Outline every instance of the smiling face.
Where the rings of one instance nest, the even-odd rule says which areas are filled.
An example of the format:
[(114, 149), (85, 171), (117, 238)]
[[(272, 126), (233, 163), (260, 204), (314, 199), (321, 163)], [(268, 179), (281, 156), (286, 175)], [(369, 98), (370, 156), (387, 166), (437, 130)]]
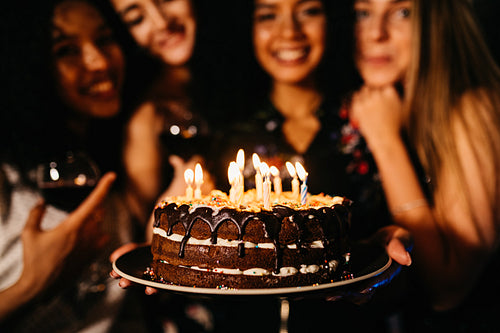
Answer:
[(272, 78), (276, 82), (296, 84), (312, 79), (314, 72), (319, 65), (325, 51), (326, 27), (326, 17), (322, 1), (318, 0), (255, 0), (255, 7), (253, 29), (253, 39), (255, 55), (261, 66)]
[(68, 0), (57, 5), (54, 11), (52, 33), (52, 57), (57, 91), (65, 104), (83, 116), (90, 117), (106, 118), (116, 115), (120, 108), (120, 91), (123, 83), (124, 67), (124, 57), (121, 49), (113, 37), (111, 31), (106, 25), (96, 8), (83, 1), (73, 0)]
[(357, 18), (355, 31), (356, 37), (356, 50), (355, 57), (357, 67), (366, 84), (372, 86), (382, 86), (399, 82), (403, 83), (410, 63), (411, 55), (411, 1), (407, 0), (355, 0), (355, 9)]
[(167, 64), (174, 66), (184, 65), (191, 58), (195, 42), (196, 24), (190, 0), (111, 0), (112, 4), (136, 41), (140, 46), (146, 49), (153, 55), (160, 58)]

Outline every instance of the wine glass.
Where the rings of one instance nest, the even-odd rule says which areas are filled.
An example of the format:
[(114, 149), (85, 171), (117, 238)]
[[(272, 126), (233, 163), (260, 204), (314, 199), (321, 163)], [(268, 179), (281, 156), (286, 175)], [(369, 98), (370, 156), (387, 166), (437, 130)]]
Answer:
[(38, 187), (47, 203), (65, 211), (73, 211), (90, 193), (95, 187), (100, 176), (100, 172), (94, 161), (86, 154), (82, 152), (75, 152), (69, 151), (61, 157), (52, 159), (39, 165), (36, 171), (36, 179)]
[(189, 110), (186, 106), (179, 103), (165, 103), (160, 109), (162, 113), (163, 121), (163, 128), (161, 134), (162, 141), (169, 154), (177, 155), (187, 160), (194, 155), (202, 153), (206, 150), (208, 141), (207, 138), (209, 130), (205, 119), (198, 114)]

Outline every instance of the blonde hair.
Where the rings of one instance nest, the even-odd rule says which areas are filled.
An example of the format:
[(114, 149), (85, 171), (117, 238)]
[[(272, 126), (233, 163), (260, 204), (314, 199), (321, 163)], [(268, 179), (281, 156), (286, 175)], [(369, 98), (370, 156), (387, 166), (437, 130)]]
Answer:
[[(492, 170), (500, 170), (500, 71), (490, 53), (473, 15), (470, 0), (413, 0), (413, 18), (412, 63), (409, 69), (407, 84), (405, 91), (408, 133), (412, 144), (415, 148), (424, 169), (431, 178), (435, 193), (439, 188), (443, 166), (446, 165), (446, 172), (456, 179), (469, 212), (473, 212), (465, 182), (467, 176), (462, 169), (459, 159), (455, 132), (457, 124), (465, 129), (466, 139), (472, 146), (476, 159), (492, 166)], [(484, 173), (481, 181), (487, 186), (489, 197), (489, 204), (497, 225), (499, 224), (500, 175), (498, 171), (492, 174)], [(463, 102), (466, 97), (469, 102)]]

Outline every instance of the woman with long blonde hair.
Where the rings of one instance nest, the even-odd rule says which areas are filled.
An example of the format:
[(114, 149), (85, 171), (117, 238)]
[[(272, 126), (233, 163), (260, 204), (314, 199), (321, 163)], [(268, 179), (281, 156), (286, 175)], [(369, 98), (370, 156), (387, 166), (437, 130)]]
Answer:
[(432, 308), (439, 311), (455, 309), (470, 302), (476, 294), (474, 289), (484, 284), (487, 269), (491, 268), (498, 247), (500, 219), (500, 134), (500, 72), (489, 52), (473, 14), (470, 0), (405, 0), (401, 1), (373, 0), (355, 0), (356, 25), (355, 32), (356, 41), (355, 62), (364, 84), (352, 97), (350, 112), (351, 120), (363, 134), (377, 163), (394, 223), (410, 231), (414, 240), (414, 265)]

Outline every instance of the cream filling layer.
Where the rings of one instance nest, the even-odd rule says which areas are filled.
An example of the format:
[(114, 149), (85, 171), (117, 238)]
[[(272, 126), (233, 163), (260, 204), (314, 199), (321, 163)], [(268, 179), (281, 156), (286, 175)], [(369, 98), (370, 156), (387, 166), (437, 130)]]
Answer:
[[(187, 268), (200, 271), (211, 272), (223, 274), (239, 275), (254, 276), (262, 276), (271, 275), (279, 277), (285, 277), (294, 275), (298, 273), (306, 274), (319, 272), (320, 267), (317, 265), (308, 265), (302, 264), (299, 270), (294, 267), (281, 267), (279, 273), (275, 273), (265, 269), (261, 268), (253, 268), (245, 270), (225, 268), (203, 268), (196, 266), (181, 266), (179, 267)], [(330, 270), (335, 270), (339, 263), (335, 260), (333, 260), (328, 263)]]
[[(245, 248), (256, 248), (271, 249), (275, 249), (274, 243), (256, 243), (244, 241), (236, 240), (229, 240), (217, 238), (217, 243), (212, 244), (210, 239), (206, 239), (200, 240), (190, 236), (186, 244), (191, 245), (205, 245), (233, 247), (238, 247), (242, 242)], [(168, 236), (165, 230), (160, 228), (154, 228), (153, 233), (172, 241), (177, 242), (181, 242), (184, 236), (176, 234), (172, 234)], [(323, 243), (320, 239), (312, 242), (308, 246), (311, 248), (323, 248)], [(286, 246), (290, 249), (297, 249), (297, 244), (290, 244)]]

